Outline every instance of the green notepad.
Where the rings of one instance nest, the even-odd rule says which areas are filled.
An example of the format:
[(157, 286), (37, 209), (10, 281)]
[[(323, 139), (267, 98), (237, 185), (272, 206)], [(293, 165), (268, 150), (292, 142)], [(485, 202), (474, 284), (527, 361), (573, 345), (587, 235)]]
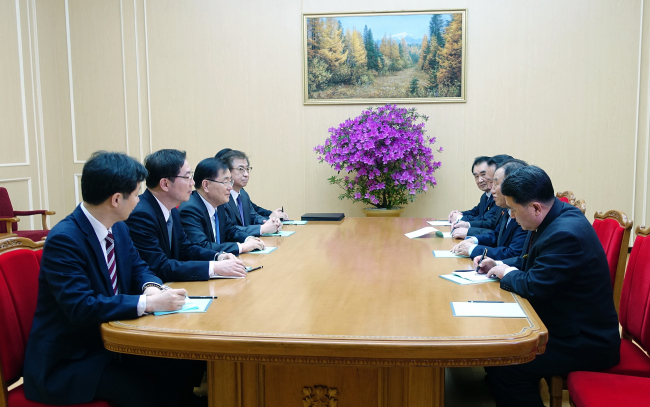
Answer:
[(263, 250), (255, 250), (248, 253), (252, 254), (267, 254), (277, 249), (277, 247), (268, 247), (268, 246)]
[(194, 299), (186, 299), (186, 302), (180, 310), (172, 311), (158, 311), (154, 312), (155, 316), (165, 315), (175, 313), (202, 313), (206, 312), (212, 301), (212, 298), (206, 299), (192, 298)]
[(441, 250), (434, 250), (433, 253), (434, 257), (439, 258), (467, 258), (470, 256), (459, 256), (449, 251)]
[(285, 225), (304, 225), (308, 223), (308, 221), (300, 221), (294, 220), (290, 220), (288, 221), (282, 221), (282, 224)]
[(290, 236), (296, 232), (294, 231), (281, 231), (279, 232), (266, 234), (262, 234), (261, 236), (266, 237), (285, 237)]

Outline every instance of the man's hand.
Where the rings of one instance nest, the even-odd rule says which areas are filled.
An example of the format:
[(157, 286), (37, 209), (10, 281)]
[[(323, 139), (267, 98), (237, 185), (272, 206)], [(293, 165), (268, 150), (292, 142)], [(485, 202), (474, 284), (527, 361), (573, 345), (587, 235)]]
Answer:
[(465, 239), (465, 236), (466, 238), (468, 232), (468, 228), (458, 228), (452, 230), (451, 235), (453, 238), (460, 239)]
[(222, 253), (217, 257), (217, 261), (229, 260), (233, 259), (237, 259), (237, 258), (234, 254), (228, 253)]
[(452, 252), (458, 255), (465, 256), (469, 256), (469, 249), (473, 244), (474, 243), (469, 240), (465, 240), (455, 245), (451, 250)]
[(265, 234), (274, 233), (280, 230), (282, 224), (280, 220), (276, 218), (271, 218), (268, 220), (264, 221), (264, 222), (261, 226), (261, 234)]
[(269, 217), (271, 218), (283, 220), (285, 219), (289, 219), (288, 215), (287, 213), (282, 211), (282, 208), (277, 208), (277, 209), (273, 211)]
[(246, 253), (257, 249), (262, 250), (266, 247), (265, 246), (264, 242), (260, 239), (255, 237), (249, 237), (245, 242), (241, 244), (241, 253)]
[(500, 280), (505, 274), (505, 270), (510, 267), (510, 266), (506, 264), (502, 264), (492, 268), (487, 274), (488, 277), (498, 277)]
[[(481, 262), (481, 256), (476, 256), (473, 260), (473, 264), (475, 269), (478, 268), (478, 273), (481, 274), (487, 274), (490, 270), (496, 266), (496, 261), (486, 256)], [(480, 265), (479, 263), (480, 260)]]
[(462, 213), (461, 212), (457, 210), (452, 210), (448, 216), (448, 220), (450, 223), (454, 223), (458, 217), (462, 215)]
[[(173, 311), (181, 309), (185, 302), (185, 298), (188, 292), (184, 289), (157, 290), (157, 288), (149, 287), (157, 291), (151, 294), (147, 294), (145, 312), (150, 313), (156, 311)], [(149, 288), (144, 292), (146, 293)]]
[(223, 276), (228, 276), (245, 277), (246, 275), (244, 263), (240, 260), (236, 258), (232, 259), (224, 260), (213, 263), (215, 264), (213, 270), (215, 274)]
[(461, 228), (470, 228), (470, 226), (469, 222), (463, 221), (457, 221), (459, 222), (455, 222), (452, 226), (452, 229)]

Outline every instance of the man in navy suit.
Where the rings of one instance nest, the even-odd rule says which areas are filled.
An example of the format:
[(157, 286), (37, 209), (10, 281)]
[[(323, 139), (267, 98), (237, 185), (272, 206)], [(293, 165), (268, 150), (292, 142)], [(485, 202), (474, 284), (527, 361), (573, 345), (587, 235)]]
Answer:
[(104, 348), (100, 333), (100, 323), (121, 319), (133, 319), (150, 312), (180, 309), (185, 301), (186, 290), (182, 289), (161, 290), (161, 281), (140, 258), (130, 238), (124, 222), (138, 202), (137, 191), (147, 172), (141, 164), (124, 154), (97, 152), (83, 166), (81, 184), (83, 203), (50, 231), (44, 247), (39, 278), (38, 301), (26, 350), (24, 366), (24, 384), (26, 397), (37, 402), (52, 404), (76, 404), (98, 399), (108, 400), (119, 406), (177, 406), (184, 395), (189, 397), (194, 384), (186, 382), (193, 362), (113, 354)]
[(148, 155), (144, 163), (148, 173), (146, 180), (147, 189), (140, 197), (140, 201), (126, 222), (132, 240), (142, 259), (148, 264), (152, 271), (164, 281), (189, 281), (206, 280), (217, 275), (245, 277), (245, 265), (232, 254), (204, 248), (190, 242), (185, 233), (176, 207), (189, 199), (194, 183), (191, 168), (185, 157), (185, 152), (171, 149), (163, 149)]
[(182, 203), (179, 208), (180, 218), (184, 229), (190, 241), (202, 247), (218, 251), (223, 251), (237, 255), (266, 247), (261, 239), (247, 235), (240, 229), (236, 228), (231, 219), (227, 216), (224, 206), (229, 200), (233, 183), (228, 166), (224, 161), (218, 158), (211, 157), (203, 160), (196, 166), (194, 177), (195, 189), (187, 202)]
[(269, 218), (259, 215), (253, 207), (248, 193), (243, 189), (248, 183), (251, 169), (248, 158), (243, 152), (235, 150), (224, 149), (215, 156), (222, 159), (227, 162), (231, 173), (231, 177), (233, 181), (233, 185), (229, 202), (225, 205), (225, 209), (230, 219), (237, 222), (237, 227), (244, 231), (247, 235), (258, 236), (264, 234), (277, 232), (282, 226), (281, 219), (285, 218), (286, 214), (279, 210), (276, 210), (276, 215)]
[[(512, 215), (524, 230), (532, 231), (529, 248), (524, 248), (526, 255), (513, 262), (500, 263), (486, 257), (479, 265), (481, 271), (501, 279), (501, 288), (527, 298), (550, 333), (545, 353), (528, 363), (513, 366), (485, 367), (486, 372), (498, 406), (543, 406), (538, 385), (540, 378), (566, 374), (572, 371), (597, 371), (607, 369), (619, 362), (620, 340), (617, 314), (614, 307), (610, 274), (604, 250), (592, 226), (580, 210), (555, 198), (551, 180), (543, 170), (530, 165), (514, 171), (502, 182), (501, 189)], [(508, 266), (514, 263), (517, 267)]]
[(497, 227), (493, 230), (487, 230), (471, 227), (465, 240), (453, 247), (451, 251), (459, 255), (473, 257), (482, 256), (486, 248), (488, 257), (499, 260), (519, 256), (523, 249), (528, 232), (523, 230), (517, 222), (511, 218), (505, 202), (505, 198), (501, 192), (501, 183), (510, 173), (517, 169), (529, 165), (525, 162), (520, 160), (512, 160), (500, 165), (495, 172), (491, 192), (494, 198), (496, 207), (500, 209), (500, 214), (497, 223)]

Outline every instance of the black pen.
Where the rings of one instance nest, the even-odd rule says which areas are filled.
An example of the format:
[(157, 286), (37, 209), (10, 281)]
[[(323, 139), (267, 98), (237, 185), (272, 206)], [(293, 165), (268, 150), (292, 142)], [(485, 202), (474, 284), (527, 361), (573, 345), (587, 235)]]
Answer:
[(505, 303), (502, 301), (468, 301), (468, 303)]
[(478, 274), (481, 262), (482, 262), (486, 254), (488, 249), (486, 247), (482, 255), (480, 260), (477, 265), (477, 267), (475, 271)]
[(259, 266), (254, 268), (248, 269), (245, 271), (250, 272), (263, 268), (263, 266)]
[(190, 296), (187, 298), (194, 299), (214, 299), (217, 297), (213, 296)]

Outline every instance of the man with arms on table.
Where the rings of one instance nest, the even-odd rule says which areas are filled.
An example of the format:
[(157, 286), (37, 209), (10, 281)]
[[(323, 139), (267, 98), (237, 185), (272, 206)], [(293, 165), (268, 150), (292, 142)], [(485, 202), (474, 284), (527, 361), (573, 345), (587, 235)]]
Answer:
[(191, 168), (185, 157), (185, 152), (171, 149), (163, 149), (148, 155), (145, 159), (144, 165), (148, 172), (146, 180), (147, 189), (140, 197), (140, 201), (126, 222), (133, 242), (141, 257), (163, 281), (185, 281), (206, 280), (217, 275), (245, 277), (245, 265), (232, 254), (203, 248), (190, 242), (185, 233), (176, 207), (189, 199), (194, 183)]
[(227, 215), (224, 206), (230, 200), (230, 193), (233, 184), (227, 164), (221, 159), (211, 157), (203, 160), (197, 165), (194, 176), (195, 190), (188, 201), (181, 204), (179, 208), (180, 218), (184, 229), (190, 241), (202, 247), (218, 251), (223, 251), (234, 254), (245, 253), (258, 249), (263, 250), (265, 246), (261, 239), (246, 235), (242, 230), (238, 229)]
[[(85, 403), (95, 399), (107, 400), (118, 406), (176, 406), (191, 402), (192, 388), (200, 383), (201, 376), (192, 374), (202, 367), (190, 361), (113, 354), (105, 349), (100, 334), (100, 324), (107, 321), (135, 319), (145, 313), (180, 309), (185, 302), (186, 291), (182, 289), (161, 290), (161, 281), (140, 258), (131, 241), (124, 221), (137, 204), (139, 185), (147, 173), (141, 164), (124, 154), (97, 152), (85, 164), (82, 171), (81, 186), (83, 201), (74, 211), (51, 230), (44, 247), (39, 278), (38, 302), (27, 346), (24, 367), (25, 395), (31, 400), (51, 404), (68, 404)], [(196, 378), (197, 384), (187, 380)]]
[(486, 258), (480, 264), (480, 271), (501, 278), (501, 288), (518, 294), (527, 299), (550, 332), (545, 353), (528, 363), (510, 366), (486, 367), (487, 376), (498, 406), (542, 406), (538, 384), (540, 378), (566, 374), (572, 371), (595, 371), (607, 369), (619, 362), (620, 341), (617, 314), (614, 307), (610, 275), (604, 250), (592, 226), (580, 210), (555, 198), (551, 180), (543, 170), (537, 167), (529, 166), (514, 171), (502, 182), (501, 189), (512, 215), (524, 230), (532, 231), (529, 244), (524, 247), (524, 256), (499, 262)]
[(276, 216), (269, 218), (264, 217), (258, 214), (253, 207), (248, 193), (243, 189), (248, 183), (251, 169), (248, 158), (243, 152), (235, 150), (225, 149), (218, 153), (216, 157), (221, 159), (227, 162), (231, 173), (231, 177), (234, 183), (229, 201), (225, 206), (226, 211), (231, 220), (237, 223), (237, 227), (242, 230), (248, 235), (257, 236), (264, 234), (276, 232), (281, 229), (282, 224), (280, 219), (287, 215), (276, 209)]

